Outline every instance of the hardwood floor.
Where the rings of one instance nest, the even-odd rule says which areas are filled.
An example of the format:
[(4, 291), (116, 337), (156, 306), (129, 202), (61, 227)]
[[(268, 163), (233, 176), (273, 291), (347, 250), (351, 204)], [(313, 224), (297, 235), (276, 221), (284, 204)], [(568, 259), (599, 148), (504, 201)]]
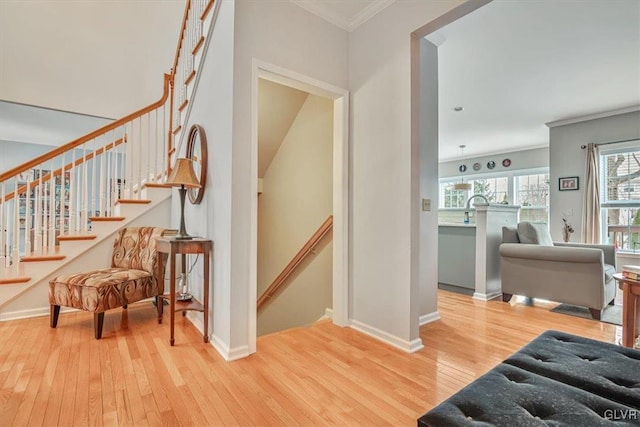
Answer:
[(211, 346), (204, 344), (198, 332), (180, 316), (176, 318), (176, 347), (170, 348), (168, 324), (157, 325), (154, 307), (147, 303), (133, 304), (128, 311), (128, 329), (121, 329), (121, 310), (106, 312), (102, 341), (93, 338), (92, 314), (82, 312), (61, 314), (57, 329), (50, 329), (47, 317), (0, 322), (0, 425), (32, 426), (43, 425), (249, 425), (414, 425), (418, 417), (494, 366), (544, 330), (555, 329), (614, 343), (621, 335), (620, 326), (548, 312), (553, 303), (542, 303), (531, 306), (515, 301), (509, 304), (500, 301), (480, 302), (463, 295), (439, 291), (439, 311), (443, 319), (421, 327), (421, 335), (425, 348), (414, 354), (406, 354), (348, 328), (338, 328), (328, 321), (259, 338), (257, 353), (245, 359), (230, 363), (224, 362)]

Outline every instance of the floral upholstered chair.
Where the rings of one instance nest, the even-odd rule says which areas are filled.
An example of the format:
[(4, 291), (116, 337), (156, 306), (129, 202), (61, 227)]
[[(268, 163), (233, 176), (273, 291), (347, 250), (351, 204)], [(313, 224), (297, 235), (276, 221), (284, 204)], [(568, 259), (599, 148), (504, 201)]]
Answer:
[[(118, 231), (114, 244), (111, 263), (111, 267), (87, 272), (58, 276), (49, 282), (50, 324), (52, 328), (56, 327), (61, 306), (70, 307), (94, 313), (94, 330), (96, 340), (101, 338), (105, 310), (120, 307), (126, 309), (129, 304), (151, 297), (157, 298), (163, 287), (159, 287), (156, 276), (157, 266), (156, 237), (161, 237), (165, 229), (154, 227), (127, 227)], [(162, 302), (157, 300), (158, 310)]]

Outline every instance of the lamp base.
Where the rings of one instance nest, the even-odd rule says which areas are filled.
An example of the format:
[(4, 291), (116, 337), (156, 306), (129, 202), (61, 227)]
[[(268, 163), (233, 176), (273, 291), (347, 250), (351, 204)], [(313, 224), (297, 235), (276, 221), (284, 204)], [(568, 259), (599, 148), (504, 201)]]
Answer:
[(179, 301), (184, 302), (191, 301), (193, 297), (192, 296), (190, 293), (179, 293), (181, 294), (177, 295), (176, 300)]
[(176, 235), (171, 237), (172, 240), (190, 240), (194, 239), (194, 236), (186, 235)]

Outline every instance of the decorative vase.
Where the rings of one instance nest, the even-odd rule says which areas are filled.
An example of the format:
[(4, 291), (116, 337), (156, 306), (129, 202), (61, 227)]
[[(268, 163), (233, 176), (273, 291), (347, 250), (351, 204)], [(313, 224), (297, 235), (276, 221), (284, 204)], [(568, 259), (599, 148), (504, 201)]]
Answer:
[(563, 227), (562, 234), (563, 241), (566, 243), (570, 241), (570, 234), (569, 230), (565, 227)]

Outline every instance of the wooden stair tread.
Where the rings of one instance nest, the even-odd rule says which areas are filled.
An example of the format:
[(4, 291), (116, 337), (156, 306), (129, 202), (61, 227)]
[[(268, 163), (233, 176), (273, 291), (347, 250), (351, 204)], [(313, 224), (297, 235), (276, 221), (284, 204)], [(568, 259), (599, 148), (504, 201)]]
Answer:
[[(196, 55), (197, 53), (203, 45), (205, 39), (202, 35), (194, 47), (192, 51), (192, 55)], [(195, 74), (195, 71), (194, 72)]]
[(25, 283), (31, 280), (31, 277), (23, 276), (16, 276), (18, 277), (0, 278), (0, 285), (5, 285), (14, 284)]
[(89, 219), (93, 222), (113, 222), (124, 221), (126, 218), (122, 216), (113, 216), (109, 217), (89, 217)]
[(143, 186), (150, 188), (172, 188), (173, 186), (169, 184), (163, 183), (147, 183)]
[(145, 199), (144, 199), (120, 199), (115, 203), (124, 204), (149, 204), (153, 201)]
[(214, 0), (209, 0), (209, 2), (207, 4), (200, 17), (201, 20), (205, 20), (205, 19), (209, 12), (212, 8), (215, 2)]
[[(188, 85), (194, 78), (196, 74), (196, 70), (192, 70), (188, 77), (185, 80), (185, 85)], [(180, 110), (181, 112), (183, 108), (187, 106), (185, 105), (189, 102), (186, 99), (184, 103), (184, 107), (182, 106), (181, 106)], [(192, 53), (192, 55), (195, 55), (195, 53)]]
[(60, 235), (56, 238), (61, 241), (78, 241), (89, 240), (93, 240), (97, 238), (97, 235), (87, 234), (84, 234), (80, 235)]
[(37, 255), (25, 256), (21, 258), (21, 262), (35, 262), (56, 261), (61, 260), (66, 258), (66, 255), (54, 254), (52, 255)]
[(180, 124), (178, 127), (173, 130), (173, 133), (174, 135), (178, 133), (182, 128), (182, 127)]

